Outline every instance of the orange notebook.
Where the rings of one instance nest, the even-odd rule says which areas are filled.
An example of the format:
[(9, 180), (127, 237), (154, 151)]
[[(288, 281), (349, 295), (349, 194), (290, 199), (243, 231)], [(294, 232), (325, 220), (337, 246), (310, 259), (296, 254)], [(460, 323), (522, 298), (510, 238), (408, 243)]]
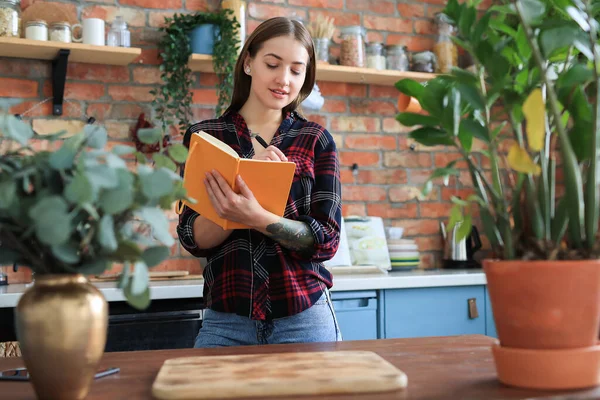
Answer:
[(206, 173), (214, 169), (219, 172), (235, 192), (239, 193), (235, 178), (239, 174), (247, 185), (263, 208), (279, 216), (283, 216), (287, 202), (296, 166), (294, 162), (277, 162), (242, 158), (227, 144), (204, 132), (200, 131), (192, 134), (189, 147), (189, 152), (184, 171), (183, 184), (187, 192), (187, 196), (197, 201), (195, 204), (187, 202), (183, 203), (208, 219), (225, 229), (249, 229), (246, 225), (224, 219), (218, 216), (209, 198), (205, 187), (204, 180)]

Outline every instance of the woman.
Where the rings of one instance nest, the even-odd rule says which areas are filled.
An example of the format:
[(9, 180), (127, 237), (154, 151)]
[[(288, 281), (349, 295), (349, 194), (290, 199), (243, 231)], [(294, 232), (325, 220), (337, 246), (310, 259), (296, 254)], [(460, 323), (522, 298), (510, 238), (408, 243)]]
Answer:
[(338, 249), (341, 219), (341, 188), (336, 147), (332, 137), (323, 127), (301, 117), (295, 109), (310, 93), (315, 82), (315, 58), (312, 38), (301, 23), (285, 18), (273, 18), (261, 24), (246, 41), (236, 65), (234, 91), (231, 105), (220, 118), (196, 123), (189, 128), (184, 137), (184, 145), (189, 146), (191, 133), (199, 131), (207, 132), (231, 146), (241, 157), (296, 163), (296, 170), (284, 216), (280, 217), (263, 209), (239, 176), (240, 194), (234, 193), (217, 171), (197, 179), (204, 179), (211, 202), (220, 216), (253, 227), (247, 230), (225, 230), (186, 207), (180, 216), (177, 231), (183, 247), (194, 256), (207, 258), (204, 274), (204, 297), (207, 309), (194, 347), (212, 347), (261, 344), (330, 341), (342, 340), (328, 292), (332, 285), (332, 276), (321, 264), (332, 257)]

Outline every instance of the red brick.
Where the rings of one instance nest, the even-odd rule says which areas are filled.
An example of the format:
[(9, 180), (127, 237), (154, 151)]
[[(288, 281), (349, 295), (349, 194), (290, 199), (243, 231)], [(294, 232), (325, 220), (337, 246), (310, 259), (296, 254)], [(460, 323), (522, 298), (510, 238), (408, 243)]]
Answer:
[(198, 11), (207, 12), (205, 11), (213, 12), (218, 10), (220, 2), (217, 2), (213, 0), (186, 0), (186, 9), (194, 11)]
[(441, 197), (442, 201), (451, 201), (452, 196), (457, 197), (465, 200), (471, 195), (475, 194), (475, 190), (472, 188), (465, 188), (461, 189), (445, 187), (441, 187)]
[(367, 89), (366, 85), (345, 83), (319, 81), (318, 84), (320, 90), (323, 96), (332, 96), (355, 97), (365, 97), (367, 93)]
[(8, 77), (9, 76), (16, 76), (20, 78), (42, 78), (50, 76), (51, 64), (46, 61), (28, 60), (25, 62), (21, 59), (7, 58), (3, 58), (0, 64), (0, 76)]
[(380, 162), (380, 157), (379, 153), (375, 152), (362, 152), (340, 151), (340, 164), (344, 166), (351, 166), (355, 163), (361, 166), (369, 166), (378, 165)]
[(374, 85), (370, 85), (368, 98), (381, 98), (390, 100), (396, 103), (400, 93), (395, 87)]
[(48, 101), (34, 108), (32, 108), (40, 102), (36, 100), (37, 101), (24, 101), (20, 103), (9, 108), (9, 114), (22, 114), (28, 110), (30, 110), (25, 117), (48, 116), (52, 115), (52, 102)]
[(248, 15), (253, 18), (261, 20), (265, 20), (269, 18), (279, 16), (294, 17), (300, 17), (306, 20), (306, 11), (300, 11), (294, 8), (287, 7), (278, 5), (262, 4), (258, 4), (253, 2), (253, 3), (248, 4)]
[(174, 11), (151, 11), (148, 16), (149, 26), (151, 27), (155, 27), (157, 28), (165, 26), (165, 18), (171, 18), (178, 12)]
[(425, 16), (425, 7), (421, 4), (409, 4), (401, 3), (396, 6), (401, 17), (406, 18), (421, 18)]
[(403, 237), (408, 237), (430, 235), (439, 234), (440, 230), (439, 221), (436, 219), (430, 219), (420, 218), (418, 219), (410, 219), (398, 220), (394, 221), (393, 226), (396, 226), (404, 228)]
[(345, 147), (350, 149), (367, 150), (375, 150), (379, 149), (386, 150), (395, 150), (397, 147), (395, 136), (374, 135), (368, 134), (353, 134), (351, 135), (347, 135), (345, 139)]
[(213, 73), (200, 73), (199, 76), (199, 84), (202, 86), (208, 86), (213, 87), (217, 86), (219, 82), (218, 79), (217, 75)]
[(344, 4), (344, 0), (289, 0), (289, 5), (296, 6), (306, 7), (323, 8), (330, 8), (339, 9), (343, 8)]
[(361, 184), (371, 184), (390, 185), (403, 184), (407, 183), (407, 173), (405, 169), (398, 169), (382, 168), (384, 169), (368, 170), (364, 170), (359, 169), (358, 174), (358, 178), (357, 182)]
[(211, 105), (215, 105), (218, 103), (218, 99), (217, 94), (215, 89), (196, 89), (192, 91), (193, 97), (193, 104)]
[(447, 0), (422, 0), (422, 3), (427, 3), (441, 5), (443, 6), (444, 5), (447, 3)]
[(133, 120), (138, 118), (141, 113), (147, 113), (145, 109), (140, 106), (136, 104), (116, 104), (111, 106), (109, 117), (111, 119), (129, 119)]
[(162, 83), (161, 74), (160, 69), (153, 67), (140, 66), (142, 67), (133, 67), (133, 82), (140, 84), (157, 84)]
[(355, 183), (355, 180), (353, 172), (349, 169), (344, 169), (340, 171), (340, 179), (343, 184), (351, 184)]
[(415, 184), (423, 184), (428, 180), (432, 173), (432, 171), (428, 169), (427, 170), (421, 169), (413, 169), (409, 171), (409, 182), (414, 185)]
[(398, 204), (393, 206), (388, 203), (372, 203), (367, 205), (367, 212), (369, 216), (377, 216), (383, 218), (417, 218), (417, 203), (412, 203)]
[(119, 5), (128, 5), (135, 6), (143, 8), (160, 9), (178, 9), (182, 8), (182, 0), (120, 0)]
[(159, 65), (161, 63), (161, 59), (159, 57), (159, 53), (157, 48), (150, 48), (142, 49), (141, 54), (133, 62), (133, 64)]
[[(309, 11), (310, 21), (316, 20), (318, 16), (329, 17), (334, 19), (334, 25), (337, 27), (360, 25), (360, 14), (341, 11), (314, 10), (313, 10)], [(339, 30), (336, 30), (336, 33), (339, 33)]]
[(246, 28), (247, 36), (248, 36), (260, 25), (262, 21), (257, 20), (253, 19), (248, 19), (246, 22)]
[(377, 42), (383, 43), (384, 41), (383, 34), (379, 32), (369, 31), (366, 36), (366, 41), (370, 43)]
[(421, 218), (447, 218), (450, 214), (450, 210), (453, 206), (453, 204), (449, 202), (442, 203), (436, 202), (423, 202), (419, 204), (420, 210), (420, 214)]
[(344, 100), (328, 99), (324, 104), (323, 108), (321, 110), (322, 112), (337, 113), (346, 113), (347, 111), (347, 102)]
[(419, 21), (415, 21), (415, 31), (417, 34), (426, 35), (433, 35), (437, 32), (436, 31), (435, 25), (432, 20), (417, 20)]
[(367, 215), (366, 206), (364, 203), (345, 203), (343, 204), (342, 205), (342, 214), (344, 217), (351, 216), (365, 216)]
[(67, 78), (88, 81), (115, 82), (129, 82), (129, 71), (127, 66), (121, 66), (99, 65), (79, 63), (69, 63), (67, 70)]
[(364, 15), (364, 28), (369, 29), (383, 30), (395, 32), (412, 33), (413, 31), (413, 22), (412, 20), (397, 18), (399, 17), (382, 17), (378, 16)]
[(420, 258), (420, 264), (419, 268), (426, 269), (433, 268), (437, 268), (441, 265), (439, 260), (441, 256), (439, 254), (425, 253), (421, 253)]
[(395, 116), (397, 113), (396, 106), (396, 102), (377, 101), (373, 100), (361, 99), (350, 99), (350, 110), (352, 115), (363, 114), (368, 115)]
[(378, 132), (380, 129), (380, 122), (378, 118), (366, 117), (339, 116), (341, 117), (331, 117), (331, 130), (335, 132)]
[(396, 44), (403, 45), (407, 46), (408, 50), (414, 52), (432, 50), (434, 45), (434, 38), (425, 37), (421, 36), (411, 36), (394, 34), (390, 34), (387, 38), (387, 44)]
[(437, 236), (429, 237), (420, 237), (414, 238), (417, 244), (420, 251), (436, 251), (443, 250), (443, 241), (441, 235)]
[(111, 104), (103, 103), (96, 103), (90, 104), (87, 108), (86, 115), (93, 117), (100, 121), (104, 121), (104, 120), (108, 119), (111, 109)]
[(422, 187), (412, 186), (402, 185), (404, 186), (395, 186), (391, 188), (389, 193), (390, 201), (394, 203), (399, 202), (399, 203), (408, 202), (416, 199), (423, 200), (437, 200), (439, 196), (437, 190), (432, 190), (427, 196), (423, 196)]
[(429, 4), (425, 7), (427, 8), (427, 17), (432, 18), (436, 15), (435, 14), (443, 11), (445, 7), (445, 5), (442, 6), (438, 5)]
[(365, 11), (369, 11), (374, 13), (387, 14), (394, 14), (394, 2), (385, 0), (346, 0), (346, 7), (348, 10)]
[[(87, 100), (99, 100), (105, 95), (105, 85), (103, 84), (84, 83), (67, 81), (65, 85), (64, 99)], [(52, 86), (51, 81), (47, 80), (44, 84), (44, 95), (49, 97), (52, 96)]]
[(124, 20), (129, 26), (136, 27), (142, 27), (146, 25), (146, 20), (145, 11), (131, 8), (122, 7), (106, 6), (94, 5), (85, 7), (82, 12), (82, 18), (99, 18), (105, 20), (107, 24), (110, 24), (115, 18), (118, 15), (122, 16)]
[(445, 167), (449, 163), (453, 161), (458, 160), (454, 167), (455, 168), (459, 169), (463, 168), (467, 168), (467, 165), (460, 153), (454, 152), (435, 152), (434, 155), (434, 162), (436, 167)]
[(129, 86), (118, 86), (110, 85), (108, 91), (108, 93), (111, 98), (116, 101), (124, 101), (145, 102), (149, 102), (153, 100), (154, 96), (150, 93), (151, 87)]
[(0, 97), (18, 97), (27, 98), (38, 97), (38, 83), (35, 81), (22, 79), (4, 78), (0, 78)]
[(202, 274), (202, 267), (199, 258), (173, 258), (164, 261), (159, 265), (151, 269), (154, 271), (189, 271), (190, 274)]
[(384, 154), (384, 165), (387, 167), (396, 167), (419, 168), (426, 168), (432, 166), (431, 158), (431, 154), (418, 152), (419, 153), (405, 152), (400, 153), (398, 152), (389, 152)]
[(383, 118), (382, 124), (382, 128), (383, 132), (390, 133), (404, 133), (412, 131), (415, 128), (404, 126), (397, 121), (394, 117)]
[(375, 202), (382, 201), (386, 200), (387, 196), (386, 189), (381, 187), (376, 186), (356, 185), (342, 185), (342, 197), (343, 201), (366, 201)]
[(317, 114), (306, 114), (305, 116), (308, 120), (318, 124), (322, 126), (322, 127), (326, 127), (327, 125), (327, 117), (323, 115)]

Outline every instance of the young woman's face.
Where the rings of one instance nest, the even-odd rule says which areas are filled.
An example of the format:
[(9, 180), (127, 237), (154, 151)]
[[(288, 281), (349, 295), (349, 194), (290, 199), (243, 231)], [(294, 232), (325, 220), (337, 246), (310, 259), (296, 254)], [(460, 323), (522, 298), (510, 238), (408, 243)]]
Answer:
[(296, 99), (304, 83), (309, 56), (307, 51), (302, 44), (290, 36), (281, 36), (266, 41), (253, 59), (247, 58), (245, 66), (246, 73), (250, 68), (251, 84), (251, 93), (268, 109), (282, 109)]

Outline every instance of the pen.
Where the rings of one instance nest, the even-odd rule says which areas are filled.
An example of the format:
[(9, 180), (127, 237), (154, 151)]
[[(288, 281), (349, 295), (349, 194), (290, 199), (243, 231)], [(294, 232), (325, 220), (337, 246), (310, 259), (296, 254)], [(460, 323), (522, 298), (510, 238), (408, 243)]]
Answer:
[(268, 145), (262, 137), (257, 134), (251, 134), (251, 137), (257, 138), (256, 139), (259, 143), (260, 144), (265, 148), (269, 147), (268, 146)]
[(104, 377), (108, 375), (114, 374), (120, 372), (120, 368), (116, 367), (112, 367), (102, 371), (100, 371), (96, 373), (94, 378), (96, 379)]

